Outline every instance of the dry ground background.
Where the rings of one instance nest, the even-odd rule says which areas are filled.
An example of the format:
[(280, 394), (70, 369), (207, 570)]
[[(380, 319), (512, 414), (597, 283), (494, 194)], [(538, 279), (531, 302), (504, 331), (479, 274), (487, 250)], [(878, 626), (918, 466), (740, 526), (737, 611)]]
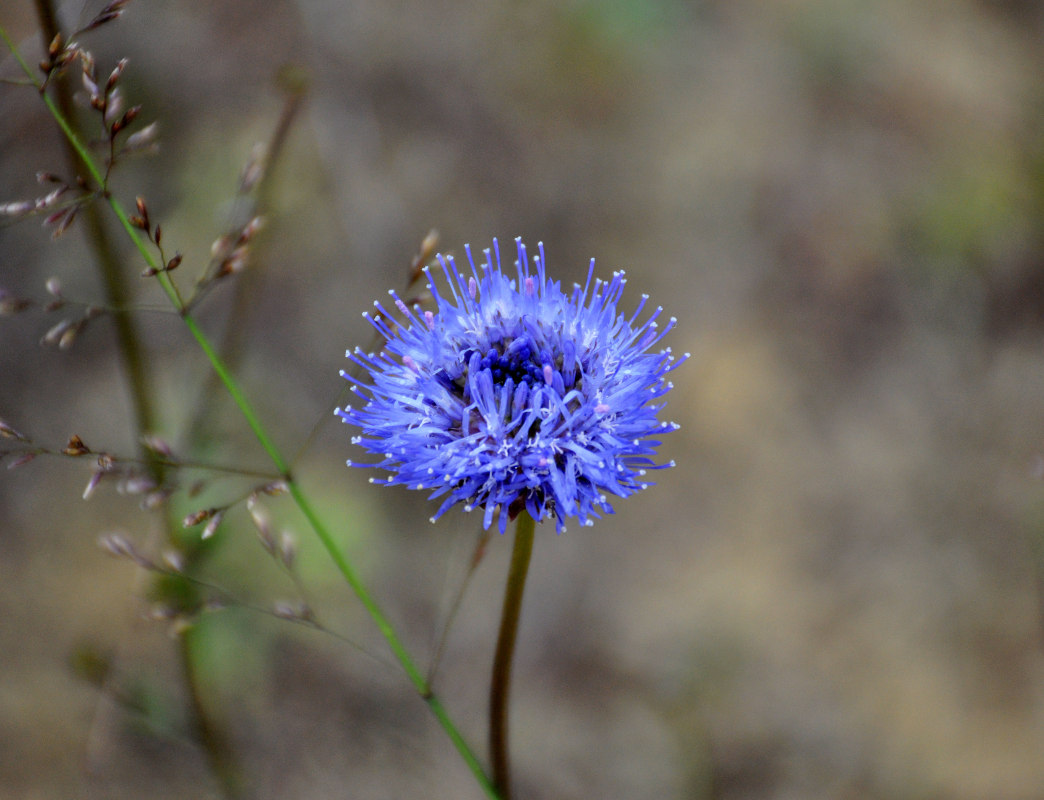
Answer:
[[(1044, 797), (1044, 671), (1040, 588), (1044, 565), (1044, 227), (1044, 4), (1027, 0), (902, 0), (417, 2), (138, 2), (120, 22), (86, 39), (103, 65), (128, 56), (127, 88), (163, 130), (159, 155), (127, 164), (116, 185), (124, 199), (144, 193), (191, 278), (226, 222), (238, 172), (254, 142), (270, 136), (282, 103), (274, 75), (287, 63), (308, 71), (313, 86), (273, 180), (270, 222), (259, 247), (242, 379), (282, 446), (292, 452), (337, 398), (344, 349), (369, 337), (359, 312), (401, 280), (422, 236), (435, 226), (447, 250), (518, 236), (546, 242), (553, 271), (575, 281), (595, 255), (601, 273), (627, 268), (630, 305), (645, 291), (680, 319), (671, 343), (694, 356), (676, 375), (669, 414), (684, 426), (662, 448), (679, 466), (592, 529), (539, 530), (519, 649), (514, 700), (516, 774), (521, 798), (937, 798), (1015, 800)], [(155, 523), (109, 486), (84, 503), (85, 463), (41, 458), (0, 476), (0, 795), (16, 799), (218, 797), (202, 756), (184, 732), (183, 698), (166, 624), (142, 620), (148, 577), (97, 548), (98, 534), (119, 529), (148, 545)], [(479, 797), (461, 762), (398, 672), (332, 638), (235, 607), (205, 618), (210, 645), (206, 689), (258, 798)], [(433, 528), (424, 497), (400, 490), (377, 491), (344, 465), (348, 431), (330, 420), (299, 468), (412, 648), (425, 659), (468, 556), (476, 520), (453, 513)], [(59, 317), (35, 311), (0, 320), (0, 416), (41, 443), (60, 447), (73, 432), (98, 448), (131, 453), (130, 414), (107, 321), (96, 322), (68, 353), (39, 347), (38, 339)], [(473, 742), (483, 742), (485, 684), (509, 540), (496, 538), (466, 597), (436, 683)], [(34, 223), (0, 226), (0, 286), (39, 298), (51, 274), (84, 300), (101, 296), (79, 230), (55, 243)], [(0, 86), (0, 184), (4, 200), (33, 195), (35, 171), (62, 167), (58, 139), (31, 90)], [(165, 434), (177, 442), (207, 373), (188, 335), (169, 314), (141, 315), (160, 379)], [(296, 596), (239, 513), (231, 515), (206, 574), (258, 605)], [(302, 570), (315, 604), (332, 627), (381, 649), (367, 621), (293, 515), (284, 513), (302, 539)], [(222, 404), (211, 415), (210, 459), (264, 468), (264, 458), (233, 410)], [(38, 58), (31, 3), (8, 0), (0, 21)], [(111, 657), (116, 675), (102, 691), (74, 667), (86, 652)], [(200, 311), (207, 330), (221, 332), (230, 293), (216, 290)], [(143, 305), (162, 305), (129, 249), (125, 271)], [(69, 3), (65, 20), (86, 19), (98, 4)]]

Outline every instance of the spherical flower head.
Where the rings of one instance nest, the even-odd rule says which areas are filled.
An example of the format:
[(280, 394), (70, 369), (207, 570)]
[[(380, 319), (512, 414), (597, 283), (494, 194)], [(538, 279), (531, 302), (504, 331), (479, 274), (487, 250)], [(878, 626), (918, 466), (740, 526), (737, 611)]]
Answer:
[(656, 418), (671, 385), (666, 375), (686, 359), (676, 361), (668, 348), (650, 352), (677, 320), (658, 328), (659, 308), (638, 324), (647, 295), (629, 319), (616, 310), (626, 280), (620, 271), (608, 281), (593, 280), (593, 259), (585, 285), (567, 293), (546, 275), (542, 243), (531, 267), (524, 244), (517, 239), (517, 260), (510, 275), (503, 271), (496, 239), (492, 251), (484, 250), (485, 262), (477, 266), (467, 247), (468, 271), (460, 271), (452, 258), (437, 257), (449, 292), (442, 294), (430, 272), (426, 270), (435, 310), (407, 306), (394, 292), (390, 293), (401, 316), (398, 320), (377, 302), (378, 316), (365, 315), (386, 341), (381, 352), (348, 351), (347, 356), (361, 368), (364, 375), (351, 389), (365, 404), (336, 410), (343, 421), (362, 430), (351, 441), (383, 459), (372, 465), (389, 473), (370, 482), (432, 491), (431, 498), (444, 498), (432, 522), (458, 502), (467, 511), (482, 508), (487, 529), (499, 511), (499, 531), (524, 508), (536, 519), (555, 518), (559, 533), (570, 516), (587, 525), (601, 513), (613, 513), (606, 495), (627, 496), (650, 485), (646, 471), (661, 467), (653, 461), (659, 435), (679, 426)]

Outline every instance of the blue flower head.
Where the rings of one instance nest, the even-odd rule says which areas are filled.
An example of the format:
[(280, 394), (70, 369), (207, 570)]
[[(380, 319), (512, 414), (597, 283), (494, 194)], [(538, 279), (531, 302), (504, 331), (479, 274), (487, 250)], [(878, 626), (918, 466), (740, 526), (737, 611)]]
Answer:
[(519, 239), (513, 276), (502, 271), (498, 242), (479, 267), (466, 247), (470, 270), (460, 271), (452, 258), (437, 257), (449, 291), (441, 294), (429, 270), (425, 270), (436, 308), (409, 307), (391, 291), (402, 320), (397, 320), (377, 302), (378, 316), (365, 315), (386, 341), (381, 352), (348, 351), (347, 356), (363, 369), (363, 377), (351, 389), (365, 404), (336, 410), (343, 421), (362, 430), (351, 441), (383, 459), (372, 465), (390, 473), (370, 482), (433, 491), (431, 496), (444, 498), (432, 521), (460, 502), (466, 511), (484, 509), (484, 527), (489, 528), (499, 508), (499, 531), (524, 508), (537, 520), (553, 516), (560, 533), (568, 516), (590, 525), (599, 512), (613, 513), (606, 494), (624, 497), (648, 486), (647, 471), (658, 467), (651, 458), (660, 442), (654, 437), (679, 426), (656, 418), (671, 385), (666, 375), (678, 365), (668, 348), (649, 352), (677, 322), (658, 328), (659, 307), (642, 323), (636, 322), (648, 298), (644, 296), (630, 319), (616, 311), (626, 280), (620, 271), (607, 282), (593, 280), (593, 259), (585, 286), (576, 285), (568, 295), (546, 275), (542, 243), (531, 267), (524, 244)]

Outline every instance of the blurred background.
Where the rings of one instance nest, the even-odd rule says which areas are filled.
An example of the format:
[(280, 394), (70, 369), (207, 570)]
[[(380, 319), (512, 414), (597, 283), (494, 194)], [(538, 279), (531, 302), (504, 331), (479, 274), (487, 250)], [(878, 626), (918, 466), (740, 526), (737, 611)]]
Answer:
[[(127, 205), (145, 195), (186, 292), (239, 212), (235, 189), (255, 143), (272, 141), (292, 86), (309, 86), (265, 187), (265, 226), (244, 275), (217, 285), (197, 310), (204, 328), (219, 340), (233, 324), (244, 345), (237, 372), (281, 448), (300, 455), (294, 466), (380, 601), (426, 666), (463, 583), (480, 521), (456, 512), (430, 526), (432, 507), (419, 492), (369, 487), (366, 471), (345, 469), (349, 431), (333, 421), (346, 349), (371, 338), (360, 312), (408, 280), (410, 261), (432, 227), (446, 253), (520, 236), (545, 243), (552, 273), (567, 282), (582, 279), (593, 256), (600, 276), (627, 269), (626, 311), (646, 292), (680, 321), (668, 344), (693, 356), (675, 375), (666, 415), (683, 425), (660, 449), (679, 465), (592, 528), (539, 528), (518, 649), (512, 710), (515, 778), (520, 798), (1038, 798), (1044, 796), (1044, 671), (1040, 590), (1044, 549), (1044, 4), (1030, 0), (731, 0), (539, 0), (528, 2), (131, 2), (121, 20), (81, 37), (104, 74), (125, 56), (124, 91), (160, 129), (158, 153), (121, 164), (112, 187)], [(150, 555), (161, 550), (157, 518), (105, 481), (85, 503), (90, 461), (44, 456), (0, 475), (0, 795), (13, 798), (220, 798), (221, 791), (191, 733), (174, 625), (149, 619), (155, 577), (97, 547), (98, 535), (120, 531)], [(323, 624), (364, 648), (257, 611), (301, 594), (262, 548), (241, 504), (230, 512), (197, 569), (226, 607), (195, 619), (201, 692), (255, 798), (480, 798), (478, 787), (285, 497), (264, 499), (275, 520), (298, 536), (300, 581)], [(108, 317), (93, 321), (65, 352), (38, 342), (67, 312), (36, 307), (0, 320), (0, 417), (40, 445), (59, 450), (76, 433), (94, 450), (134, 454), (133, 416)], [(270, 466), (236, 411), (219, 392), (202, 410), (209, 369), (134, 253), (117, 237), (152, 367), (163, 435), (177, 448), (201, 424), (194, 458), (264, 471)], [(470, 740), (484, 753), (487, 678), (511, 540), (494, 536), (451, 627), (435, 685)], [(104, 296), (79, 223), (55, 243), (37, 221), (0, 225), (0, 287), (46, 303), (45, 280), (58, 276), (68, 297), (96, 303)], [(37, 197), (36, 172), (65, 170), (59, 137), (32, 89), (0, 86), (0, 201)], [(184, 472), (183, 485), (206, 478), (200, 496), (172, 498), (174, 516), (242, 497), (259, 479)], [(0, 21), (34, 63), (42, 54), (33, 4), (11, 0)], [(84, 24), (103, 4), (76, 0), (60, 8), (66, 31)], [(245, 311), (233, 312), (238, 280), (247, 281)], [(19, 77), (5, 52), (1, 76)]]

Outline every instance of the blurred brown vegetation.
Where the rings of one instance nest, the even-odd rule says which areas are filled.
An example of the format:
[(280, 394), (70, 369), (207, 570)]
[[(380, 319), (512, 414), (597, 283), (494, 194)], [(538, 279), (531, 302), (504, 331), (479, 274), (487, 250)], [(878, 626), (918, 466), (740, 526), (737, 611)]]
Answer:
[[(289, 64), (308, 73), (311, 91), (274, 176), (269, 221), (254, 263), (242, 380), (280, 444), (292, 453), (338, 398), (343, 350), (370, 337), (360, 312), (404, 281), (411, 256), (431, 226), (447, 251), (520, 235), (545, 242), (552, 270), (570, 282), (597, 256), (599, 274), (626, 267), (630, 304), (646, 291), (680, 321), (671, 345), (694, 356), (677, 374), (668, 412), (684, 426), (662, 448), (679, 466), (592, 529), (539, 530), (516, 667), (514, 747), (520, 798), (1036, 798), (1044, 795), (1044, 672), (1040, 586), (1044, 553), (1044, 391), (1044, 288), (1044, 3), (898, 0), (458, 2), (176, 2), (132, 4), (122, 20), (83, 39), (103, 65), (128, 56), (127, 90), (162, 127), (161, 152), (126, 164), (115, 183), (125, 200), (144, 194), (190, 279), (227, 221), (239, 169), (280, 116), (279, 71)], [(155, 523), (110, 487), (84, 503), (85, 464), (43, 458), (0, 477), (0, 795), (15, 798), (217, 797), (203, 758), (184, 731), (183, 698), (166, 625), (142, 619), (150, 579), (96, 547), (98, 534), (119, 529), (148, 546)], [(458, 757), (395, 669), (325, 635), (236, 608), (207, 616), (209, 697), (259, 798), (479, 797)], [(425, 657), (464, 572), (476, 520), (453, 513), (433, 527), (422, 495), (367, 486), (363, 472), (345, 469), (348, 431), (329, 421), (299, 469), (416, 652)], [(73, 432), (98, 449), (133, 452), (130, 411), (107, 323), (93, 324), (67, 353), (37, 344), (58, 318), (35, 311), (0, 320), (0, 416), (39, 442), (59, 448)], [(483, 704), (507, 543), (495, 537), (454, 626), (436, 685), (474, 743), (484, 742)], [(41, 299), (48, 276), (60, 276), (68, 295), (93, 300), (100, 292), (77, 227), (56, 243), (34, 223), (0, 226), (0, 286)], [(0, 200), (33, 196), (35, 171), (61, 168), (58, 138), (33, 91), (5, 86), (0, 94)], [(178, 442), (208, 371), (175, 317), (148, 311), (140, 315), (158, 374), (165, 435)], [(208, 576), (260, 606), (295, 594), (240, 515), (230, 515)], [(331, 626), (383, 653), (366, 619), (287, 507), (271, 502), (302, 538), (302, 570), (314, 602)], [(232, 407), (222, 402), (211, 413), (207, 459), (257, 468), (266, 462)], [(5, 2), (0, 20), (35, 58), (39, 47), (30, 3)], [(128, 247), (126, 273), (144, 307), (164, 305)], [(206, 328), (220, 334), (231, 293), (222, 287), (199, 310)], [(102, 689), (90, 681), (91, 665), (112, 670)]]

